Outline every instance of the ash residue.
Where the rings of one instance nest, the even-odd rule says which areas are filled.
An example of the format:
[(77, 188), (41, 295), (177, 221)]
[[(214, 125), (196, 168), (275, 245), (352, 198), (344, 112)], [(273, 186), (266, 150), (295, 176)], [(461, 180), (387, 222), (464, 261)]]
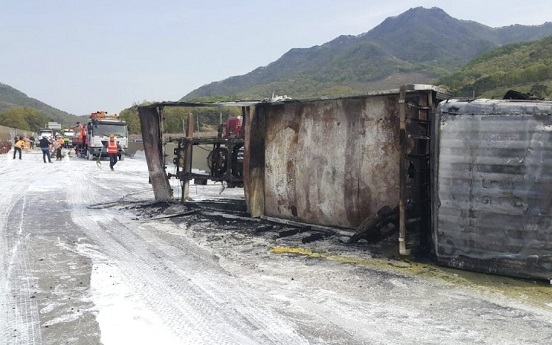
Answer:
[(388, 238), (378, 243), (369, 242), (361, 240), (355, 243), (347, 243), (354, 233), (352, 230), (312, 226), (300, 223), (294, 224), (287, 222), (280, 223), (276, 221), (249, 217), (244, 199), (216, 199), (212, 200), (192, 201), (183, 203), (177, 202), (167, 202), (143, 203), (126, 206), (125, 208), (133, 211), (137, 216), (136, 220), (151, 221), (169, 221), (178, 226), (195, 229), (207, 236), (211, 233), (210, 241), (223, 238), (236, 231), (242, 235), (263, 237), (275, 246), (301, 247), (315, 249), (329, 250), (339, 252), (352, 252), (368, 254), (372, 256), (396, 257), (392, 248), (397, 246), (393, 238)]

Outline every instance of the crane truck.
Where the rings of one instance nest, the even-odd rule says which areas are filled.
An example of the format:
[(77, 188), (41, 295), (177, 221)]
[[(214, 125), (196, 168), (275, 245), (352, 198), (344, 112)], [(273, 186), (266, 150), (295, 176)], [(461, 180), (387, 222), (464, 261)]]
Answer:
[(78, 123), (74, 130), (75, 132), (72, 140), (77, 156), (91, 160), (96, 158), (107, 157), (107, 144), (110, 134), (114, 134), (116, 140), (119, 144), (119, 160), (122, 160), (127, 153), (128, 147), (128, 128), (126, 122), (122, 120), (116, 115), (109, 115), (104, 111), (98, 111), (91, 114), (86, 125)]

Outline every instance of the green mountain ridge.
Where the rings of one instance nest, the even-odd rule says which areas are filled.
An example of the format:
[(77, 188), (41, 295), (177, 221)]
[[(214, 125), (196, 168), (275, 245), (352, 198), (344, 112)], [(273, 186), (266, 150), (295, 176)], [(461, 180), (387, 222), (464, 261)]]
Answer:
[(548, 98), (552, 89), (552, 35), (537, 41), (511, 44), (492, 50), (481, 55), (471, 61), (455, 72), (445, 77), (440, 78), (437, 83), (447, 85), (457, 97), (471, 97), (500, 98), (510, 89), (514, 88), (520, 92), (531, 94), (538, 98)]
[(499, 28), (492, 28), (475, 22), (455, 19), (439, 8), (416, 7), (397, 16), (388, 18), (371, 30), (358, 36), (344, 35), (322, 45), (308, 48), (293, 48), (277, 60), (244, 75), (232, 77), (205, 85), (185, 95), (181, 100), (224, 99), (264, 99), (273, 94), (286, 95), (296, 98), (313, 97), (349, 93), (361, 93), (376, 89), (394, 88), (403, 83), (431, 83), (459, 68), (482, 53), (512, 43), (537, 40), (552, 34), (552, 22), (536, 26), (513, 25)]
[(65, 126), (73, 125), (78, 121), (82, 121), (82, 117), (76, 116), (50, 106), (36, 99), (29, 97), (24, 93), (6, 84), (0, 83), (0, 113), (11, 108), (26, 107), (35, 109), (40, 113), (46, 117), (48, 121), (57, 122)]
[[(441, 9), (416, 7), (396, 16), (388, 18), (368, 32), (358, 35), (342, 35), (324, 44), (307, 48), (293, 48), (271, 63), (240, 76), (234, 76), (202, 86), (180, 99), (184, 101), (196, 101), (264, 99), (274, 94), (300, 98), (356, 94), (376, 90), (396, 88), (403, 84), (417, 83), (443, 85), (451, 88), (454, 94), (463, 97), (479, 96), (500, 99), (508, 89), (537, 94), (541, 97), (549, 97), (552, 87), (552, 21), (536, 26), (512, 25), (499, 28), (492, 28), (476, 22), (454, 19)], [(35, 109), (49, 120), (59, 122), (66, 127), (84, 119), (52, 107), (0, 82), (0, 115), (7, 109), (25, 107)], [(130, 106), (120, 113), (129, 121), (137, 119), (136, 107)], [(134, 128), (133, 133), (139, 133), (139, 128)], [(181, 126), (181, 120), (174, 122)]]

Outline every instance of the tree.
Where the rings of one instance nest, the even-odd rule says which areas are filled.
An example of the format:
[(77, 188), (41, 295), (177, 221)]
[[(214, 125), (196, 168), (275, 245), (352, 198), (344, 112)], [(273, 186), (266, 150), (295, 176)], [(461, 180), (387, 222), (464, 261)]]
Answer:
[(11, 108), (0, 114), (0, 125), (8, 127), (15, 128), (22, 130), (30, 130), (30, 128), (24, 117), (11, 110), (15, 108)]
[(137, 106), (133, 106), (133, 107), (122, 110), (119, 114), (120, 119), (126, 121), (128, 128), (129, 133), (132, 134), (141, 134), (141, 128), (140, 123)]
[(47, 117), (34, 108), (26, 107), (13, 107), (15, 108), (10, 108), (0, 113), (0, 125), (29, 131), (37, 131), (44, 126), (47, 121)]
[(187, 123), (188, 114), (190, 113), (190, 108), (178, 107), (165, 107), (162, 112), (162, 115), (164, 119), (165, 131), (167, 133), (185, 133), (184, 123)]
[(13, 107), (15, 108), (10, 108), (0, 113), (0, 125), (19, 129), (24, 130), (32, 130), (27, 120), (27, 115), (29, 112), (30, 108), (18, 107)]
[(33, 108), (25, 107), (24, 110), (24, 117), (27, 122), (29, 126), (31, 131), (35, 132), (37, 131), (45, 125), (47, 121), (47, 117), (39, 112), (39, 111)]
[(531, 88), (530, 93), (541, 99), (546, 97), (548, 94), (548, 87), (547, 85), (539, 84), (534, 84)]
[[(192, 113), (194, 116), (194, 131), (215, 131), (218, 127), (220, 119), (224, 122), (231, 116), (241, 116), (241, 108), (237, 106), (235, 107), (207, 107), (163, 107), (161, 114), (164, 120), (164, 127), (165, 133), (176, 134), (185, 134), (188, 124), (188, 114)], [(119, 114), (120, 118), (126, 121), (129, 129), (129, 134), (141, 134), (141, 129), (138, 111), (138, 106), (136, 103), (133, 107), (122, 110)], [(146, 105), (151, 104), (151, 102), (145, 102), (140, 105)]]

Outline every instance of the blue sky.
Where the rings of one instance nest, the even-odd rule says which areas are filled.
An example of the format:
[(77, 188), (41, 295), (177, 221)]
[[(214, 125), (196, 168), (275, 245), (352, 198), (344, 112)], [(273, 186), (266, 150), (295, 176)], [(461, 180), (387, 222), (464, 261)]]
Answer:
[(357, 35), (370, 30), (388, 17), (398, 15), (413, 7), (440, 7), (453, 17), (464, 20), (471, 20), (493, 27), (507, 26), (513, 24), (538, 25), (552, 20), (552, 7), (549, 0), (519, 1), (464, 1), (298, 0), (267, 1), (177, 0), (0, 0), (0, 81), (56, 108), (78, 115), (83, 115), (99, 110), (115, 113), (142, 101), (174, 101), (203, 85), (238, 75), (242, 75), (276, 60), (292, 48), (306, 48), (325, 43), (343, 34)]

